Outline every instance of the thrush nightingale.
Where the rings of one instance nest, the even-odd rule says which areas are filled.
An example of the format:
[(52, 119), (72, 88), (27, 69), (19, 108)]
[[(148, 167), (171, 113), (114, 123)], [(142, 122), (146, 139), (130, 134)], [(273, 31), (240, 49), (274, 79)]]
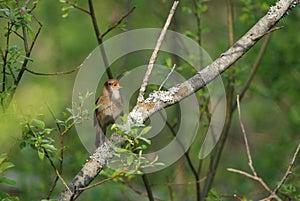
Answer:
[(96, 128), (96, 137), (95, 146), (98, 147), (102, 144), (104, 143), (106, 131), (107, 127), (115, 122), (116, 118), (118, 118), (122, 113), (123, 104), (122, 99), (120, 94), (120, 90), (121, 86), (119, 85), (119, 81), (116, 79), (109, 79), (109, 80), (105, 82), (102, 92), (98, 99), (96, 101), (97, 109), (95, 110), (94, 119), (94, 125)]

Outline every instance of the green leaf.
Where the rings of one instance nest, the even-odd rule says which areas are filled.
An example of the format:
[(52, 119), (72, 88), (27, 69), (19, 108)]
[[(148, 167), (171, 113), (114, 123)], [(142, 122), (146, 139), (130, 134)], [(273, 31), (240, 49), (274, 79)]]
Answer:
[(115, 151), (117, 152), (124, 153), (129, 151), (126, 149), (121, 148), (117, 147), (115, 147)]
[(56, 146), (49, 144), (44, 144), (41, 146), (47, 150), (55, 151), (58, 149), (54, 147)]
[(141, 136), (149, 132), (149, 129), (150, 131), (152, 127), (150, 126), (145, 127), (143, 130), (142, 130), (140, 134)]
[(165, 63), (166, 61), (166, 66), (171, 67), (172, 67), (172, 60), (169, 56), (167, 59), (166, 57)]
[(134, 160), (134, 156), (132, 155), (131, 155), (127, 157), (127, 164), (130, 165), (132, 164)]
[(16, 196), (11, 196), (7, 193), (3, 192), (0, 191), (0, 200), (3, 201), (19, 201), (20, 199)]
[(131, 124), (130, 128), (131, 126), (131, 130), (132, 129), (144, 127), (145, 125), (141, 123), (133, 123), (135, 124)]
[(45, 152), (44, 149), (40, 148), (38, 150), (38, 155), (41, 160), (43, 160), (45, 156)]
[(22, 149), (26, 147), (26, 143), (27, 142), (23, 141), (19, 144), (20, 149)]
[(4, 172), (6, 170), (10, 168), (14, 167), (14, 164), (10, 162), (4, 162), (0, 164), (0, 174)]
[(28, 33), (30, 38), (33, 40), (34, 40), (35, 36), (35, 34), (32, 28), (30, 28), (32, 27), (27, 24), (26, 25), (27, 29), (27, 33)]
[(5, 12), (3, 13), (7, 14), (11, 11), (9, 9), (5, 8), (4, 9), (0, 9), (0, 12)]
[(28, 14), (25, 14), (23, 17), (25, 21), (30, 22), (32, 21), (32, 15)]
[(54, 130), (57, 130), (53, 128), (49, 129), (51, 128), (46, 128), (44, 131), (44, 133), (48, 135)]
[(128, 114), (124, 114), (124, 115), (120, 117), (121, 121), (125, 123), (129, 122), (128, 121)]
[(156, 163), (153, 165), (158, 166), (165, 166), (165, 164), (161, 162), (157, 162), (159, 163)]
[(138, 137), (138, 139), (142, 140), (148, 144), (150, 145), (151, 144), (151, 140), (148, 139), (143, 137)]
[(209, 201), (223, 201), (222, 197), (218, 195), (217, 191), (215, 189), (211, 189), (209, 192), (206, 200)]
[(137, 147), (136, 150), (146, 150), (147, 148), (148, 147), (144, 144), (142, 145)]
[(9, 50), (10, 53), (14, 51), (20, 50), (18, 49), (20, 48), (16, 45), (14, 45), (10, 47)]
[(118, 128), (117, 124), (113, 124), (111, 127), (111, 130), (114, 130)]
[(44, 129), (45, 127), (45, 123), (43, 121), (36, 119), (32, 119), (32, 123), (31, 121), (32, 125), (33, 125), (39, 128)]
[(66, 108), (67, 111), (71, 114), (73, 114), (73, 109), (69, 108)]
[(7, 154), (2, 154), (0, 158), (0, 166), (5, 160), (9, 159), (8, 158)]
[(4, 183), (9, 185), (14, 186), (16, 185), (16, 182), (13, 180), (9, 179), (5, 177), (0, 177), (0, 183)]
[(192, 14), (193, 13), (191, 8), (186, 6), (183, 6), (182, 9), (182, 11), (188, 13), (188, 14)]

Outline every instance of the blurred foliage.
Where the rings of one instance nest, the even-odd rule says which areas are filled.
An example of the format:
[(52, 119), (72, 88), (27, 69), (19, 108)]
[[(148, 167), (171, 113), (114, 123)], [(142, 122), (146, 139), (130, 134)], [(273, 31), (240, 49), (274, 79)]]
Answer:
[[(2, 176), (4, 172), (8, 170), (9, 169), (14, 167), (14, 164), (8, 161), (8, 157), (7, 154), (1, 154), (0, 157), (0, 185), (3, 184), (14, 186), (16, 185), (16, 183), (15, 181), (3, 176)], [(17, 201), (20, 199), (16, 196), (11, 196), (7, 193), (2, 191), (0, 191), (0, 200), (3, 201)]]
[[(3, 52), (7, 51), (6, 89), (1, 91), (0, 96), (2, 109), (6, 110), (0, 114), (0, 153), (7, 153), (15, 166), (8, 162), (6, 155), (0, 157), (0, 181), (6, 183), (5, 192), (0, 196), (2, 200), (18, 200), (17, 196), (22, 200), (40, 200), (47, 197), (50, 188), (56, 175), (47, 161), (43, 160), (46, 151), (55, 153), (54, 161), (58, 165), (59, 158), (58, 151), (65, 150), (63, 176), (66, 181), (70, 181), (79, 170), (89, 155), (84, 148), (71, 125), (75, 120), (78, 124), (85, 116), (69, 109), (64, 114), (65, 108), (71, 108), (72, 87), (76, 73), (68, 75), (46, 77), (25, 73), (19, 86), (16, 88), (13, 75), (17, 75), (25, 59), (29, 60), (28, 68), (37, 72), (53, 72), (70, 70), (82, 63), (86, 56), (98, 45), (89, 16), (63, 1), (35, 1), (28, 7), (37, 6), (32, 14), (21, 16), (17, 4), (12, 0), (1, 0), (0, 5), (0, 47)], [(275, 186), (285, 171), (299, 138), (300, 128), (300, 104), (298, 100), (300, 95), (300, 58), (299, 54), (300, 40), (299, 36), (300, 26), (297, 26), (300, 16), (299, 8), (297, 7), (277, 25), (285, 28), (274, 32), (254, 80), (242, 103), (242, 112), (246, 127), (253, 156), (254, 164), (258, 172), (270, 186)], [(225, 1), (188, 0), (180, 2), (171, 26), (172, 30), (180, 32), (201, 43), (202, 47), (215, 59), (228, 48), (227, 35), (226, 6)], [(230, 173), (225, 169), (232, 166), (247, 170), (247, 163), (244, 145), (238, 121), (235, 116), (213, 188), (209, 194), (208, 200), (232, 200), (235, 193), (254, 200), (261, 194), (259, 186), (239, 175)], [(142, 0), (118, 1), (94, 1), (96, 14), (102, 32), (113, 25), (119, 18), (133, 6), (137, 6), (136, 10), (128, 17), (126, 21), (107, 35), (105, 40), (126, 30), (151, 27), (162, 27), (172, 2), (163, 0), (151, 1)], [(195, 181), (186, 162), (183, 158), (170, 167), (155, 174), (149, 174), (155, 193), (165, 200), (170, 200), (166, 176), (170, 177), (174, 196), (180, 200), (195, 200), (194, 186), (188, 183)], [(245, 33), (266, 11), (276, 0), (234, 0), (234, 30), (236, 39)], [(132, 178), (133, 188), (128, 187), (117, 180), (108, 182), (101, 186), (87, 191), (77, 200), (97, 200), (100, 194), (108, 200), (148, 200), (144, 196), (135, 194), (133, 190), (144, 188), (139, 178)], [(236, 63), (236, 74), (235, 91), (239, 91), (247, 77), (256, 58), (261, 41)], [(115, 76), (128, 71), (139, 65), (147, 63), (151, 51), (144, 54), (135, 53), (117, 61), (111, 67)], [(293, 173), (280, 191), (284, 195), (299, 201), (299, 158), (293, 169)], [(29, 58), (26, 58), (22, 42), (13, 32), (21, 33), (22, 25), (26, 26), (30, 42), (34, 39), (38, 26), (33, 15), (44, 25)], [(175, 62), (178, 70), (186, 79), (197, 72), (178, 58), (162, 53), (156, 62), (172, 67)], [(198, 135), (189, 153), (194, 163), (198, 162), (197, 156), (203, 136)], [(203, 90), (197, 94), (203, 109), (209, 104), (207, 91)], [(181, 122), (173, 115), (178, 111), (176, 107), (166, 109), (172, 117), (169, 122), (176, 127)], [(68, 130), (68, 135), (64, 136), (64, 147), (59, 147), (58, 123), (63, 130)], [(205, 133), (208, 121), (202, 120), (200, 133)], [(88, 8), (87, 1), (78, 1), (73, 3), (84, 8)], [(165, 127), (162, 132), (165, 138), (171, 139), (173, 137)], [(59, 181), (53, 195), (59, 193), (64, 187)], [(17, 89), (9, 108), (6, 108), (11, 93)], [(201, 20), (201, 26), (197, 28), (196, 14)], [(153, 139), (152, 143), (161, 143), (165, 140)], [(8, 35), (11, 35), (9, 47), (6, 40)], [(109, 174), (102, 174), (99, 179), (107, 178)], [(208, 160), (204, 160), (203, 167), (208, 167)], [(48, 105), (56, 116), (54, 121)], [(33, 148), (19, 150), (26, 145)], [(1, 61), (1, 71), (5, 64)], [(226, 80), (226, 72), (222, 77)], [(128, 164), (134, 160), (129, 158)], [(102, 84), (106, 78), (101, 79)], [(85, 114), (92, 111), (84, 111)]]
[(218, 194), (216, 190), (215, 189), (211, 189), (209, 192), (208, 197), (205, 199), (208, 201), (222, 201), (225, 199), (221, 199), (223, 198), (219, 195)]
[(147, 149), (150, 144), (151, 146), (151, 140), (144, 136), (151, 130), (151, 126), (146, 126), (142, 124), (135, 123), (130, 125), (130, 129), (122, 128), (124, 124), (128, 126), (128, 119), (127, 114), (120, 118), (122, 119), (122, 124), (113, 124), (111, 128), (113, 130), (117, 133), (125, 138), (125, 143), (122, 148), (118, 147), (115, 148), (116, 154), (115, 152), (116, 159), (109, 162), (114, 168), (116, 172), (125, 172), (124, 176), (131, 176), (135, 174), (139, 174), (139, 175), (143, 174), (142, 169), (158, 166), (163, 166), (163, 163), (158, 162), (158, 157), (156, 156), (153, 160), (149, 160), (143, 156), (144, 153)]

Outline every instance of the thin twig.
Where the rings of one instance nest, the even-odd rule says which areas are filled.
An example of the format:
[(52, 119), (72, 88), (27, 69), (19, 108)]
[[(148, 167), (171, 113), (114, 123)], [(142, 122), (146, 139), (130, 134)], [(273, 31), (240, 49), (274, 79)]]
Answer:
[(258, 177), (258, 176), (254, 168), (252, 163), (252, 159), (248, 142), (245, 130), (243, 123), (241, 119), (241, 114), (239, 100), (239, 96), (237, 96), (237, 106), (239, 119), (241, 128), (243, 133), (248, 159), (248, 164), (251, 170), (253, 175), (250, 174), (243, 171), (230, 168), (226, 169), (229, 171), (241, 174), (254, 180), (258, 181), (270, 194), (269, 196), (260, 200), (270, 200), (273, 198), (277, 200), (282, 200), (276, 195), (279, 190), (286, 180), (291, 172), (291, 170), (300, 151), (300, 144), (299, 142), (295, 152), (284, 175), (276, 187), (273, 191), (266, 185), (262, 178)]
[[(202, 33), (201, 18), (201, 14), (198, 10), (197, 12), (199, 6), (198, 3), (198, 1), (197, 0), (193, 0), (192, 3), (193, 3), (194, 9), (193, 13), (195, 17), (197, 26), (197, 41), (200, 46), (202, 45)], [(200, 66), (202, 67), (202, 63)], [(201, 53), (202, 55), (202, 50)]]
[[(133, 186), (132, 186), (127, 178), (125, 178), (125, 182), (123, 182), (124, 184), (134, 192), (139, 195), (144, 197), (148, 197), (147, 193), (145, 193), (137, 189)], [(154, 200), (163, 201), (164, 201), (164, 200), (157, 197), (154, 197)]]
[[(236, 102), (237, 100), (237, 105), (239, 120), (242, 131), (244, 138), (247, 154), (248, 160), (248, 164), (252, 172), (252, 174), (239, 170), (231, 168), (229, 168), (226, 170), (233, 172), (243, 175), (254, 180), (259, 182), (264, 189), (270, 193), (270, 196), (268, 197), (271, 197), (277, 200), (281, 200), (268, 186), (261, 177), (258, 176), (256, 172), (252, 163), (252, 159), (250, 150), (248, 142), (247, 137), (245, 130), (244, 125), (241, 118), (241, 113), (240, 109), (239, 96), (237, 96)], [(267, 199), (262, 199), (265, 200), (269, 200)]]
[(159, 92), (163, 86), (164, 86), (166, 82), (169, 78), (170, 76), (173, 72), (176, 67), (176, 64), (174, 64), (171, 70), (167, 76), (166, 77), (164, 81), (163, 81), (158, 89)]
[[(251, 170), (253, 175), (251, 175), (253, 179), (259, 182), (268, 192), (272, 193), (271, 189), (266, 185), (262, 178), (258, 177), (258, 176), (255, 169), (253, 165), (251, 154), (247, 137), (243, 122), (242, 122), (240, 106), (239, 97), (239, 95), (237, 95), (236, 102), (237, 100), (237, 104), (238, 114), (239, 120), (242, 131), (245, 144), (246, 148), (247, 155), (248, 159), (248, 164)], [(246, 177), (247, 172), (246, 174), (244, 174)]]
[(291, 170), (294, 165), (296, 158), (297, 158), (300, 151), (300, 144), (299, 142), (295, 152), (294, 153), (294, 154), (285, 173), (284, 175), (276, 187), (273, 192), (275, 193), (279, 192), (278, 191), (285, 182), (291, 172)]
[(12, 32), (22, 40), (24, 40), (23, 36), (16, 31), (15, 30), (11, 30)]
[[(175, 126), (172, 126), (168, 120), (162, 115), (161, 111), (159, 111), (160, 116), (165, 120), (162, 121), (166, 122), (167, 127), (168, 127), (172, 134), (175, 138), (181, 148), (184, 153), (184, 155), (188, 163), (188, 165), (190, 168), (197, 182), (198, 180), (199, 182), (199, 176), (196, 170), (188, 153), (187, 151), (186, 153), (184, 146), (181, 141), (176, 138), (176, 131), (174, 129)], [(197, 183), (196, 181), (195, 183)]]
[(172, 187), (172, 185), (168, 184), (172, 182), (170, 182), (170, 178), (167, 176), (166, 180), (167, 178), (167, 184), (169, 192), (170, 197), (170, 201), (174, 201), (174, 195)]
[(30, 53), (32, 51), (36, 41), (40, 33), (43, 26), (41, 22), (33, 15), (32, 15), (36, 22), (38, 23), (39, 27), (36, 33), (32, 42), (30, 46), (29, 51)]
[(56, 123), (56, 126), (57, 128), (60, 133), (62, 132), (62, 129), (58, 122), (55, 120), (57, 120), (54, 114), (54, 113), (51, 108), (48, 104), (47, 102), (46, 104), (47, 108), (51, 115), (51, 116)]
[[(239, 93), (240, 100), (242, 100), (242, 99), (249, 88), (256, 73), (258, 68), (259, 67), (265, 52), (270, 40), (271, 34), (267, 34), (263, 42), (263, 43), (260, 48), (259, 52), (255, 61), (252, 67), (249, 75), (244, 85)], [(235, 101), (232, 107), (232, 111), (234, 111), (236, 109), (237, 103), (236, 101)]]
[(103, 180), (94, 184), (90, 185), (86, 187), (83, 187), (78, 189), (79, 191), (83, 191), (97, 186), (102, 184), (106, 182), (114, 179), (120, 176), (126, 172), (124, 171), (122, 171), (117, 174), (109, 178)]
[(84, 8), (81, 7), (74, 3), (67, 0), (66, 2), (65, 0), (65, 3), (83, 12), (90, 15), (90, 12)]
[(107, 30), (102, 35), (100, 32), (95, 14), (93, 3), (93, 0), (88, 0), (89, 10), (88, 12), (91, 18), (95, 34), (96, 34), (97, 39), (100, 51), (103, 61), (106, 71), (108, 78), (112, 80), (113, 76), (111, 69), (109, 68), (109, 64), (107, 56), (103, 45), (101, 45), (103, 42), (103, 37), (107, 34), (112, 30), (116, 28), (120, 23), (132, 13), (135, 8), (135, 7), (128, 11), (128, 13), (121, 17), (119, 21)]
[[(229, 131), (231, 124), (233, 111), (232, 110), (232, 105), (234, 100), (235, 86), (235, 72), (234, 67), (230, 69), (229, 68), (228, 76), (228, 80), (227, 78), (228, 83), (226, 87), (226, 114), (224, 128), (222, 132), (219, 144), (217, 147), (215, 152), (210, 159), (210, 164), (208, 168), (208, 174), (207, 172), (208, 179), (206, 180), (203, 188), (202, 199), (206, 198), (212, 186), (216, 173), (227, 139), (228, 139)], [(226, 3), (227, 14), (228, 34), (228, 46), (232, 46), (234, 42), (234, 21), (233, 23), (234, 15), (233, 4), (232, 0), (227, 0)], [(199, 163), (199, 168), (201, 168), (202, 163)], [(206, 114), (208, 115), (210, 113), (207, 110)], [(210, 123), (210, 117), (208, 116), (209, 120)], [(208, 109), (208, 106), (206, 106), (206, 109)]]
[(68, 71), (58, 72), (50, 73), (46, 73), (36, 72), (27, 68), (25, 68), (26, 71), (32, 74), (37, 75), (46, 76), (50, 76), (63, 75), (70, 74), (78, 70), (83, 67), (83, 64), (80, 65), (75, 68)]
[(25, 54), (22, 64), (18, 73), (16, 76), (12, 73), (11, 68), (10, 70), (14, 81), (14, 85), (17, 86), (12, 90), (11, 91), (9, 98), (8, 96), (7, 102), (9, 105), (14, 95), (16, 90), (15, 90), (18, 85), (20, 82), (23, 75), (27, 68), (28, 63), (30, 60), (30, 56), (34, 45), (40, 33), (42, 26), (42, 25), (37, 19), (34, 15), (32, 15), (39, 25), (40, 26), (35, 34), (34, 38), (32, 41), (31, 45), (29, 45), (29, 40), (27, 30), (28, 32), (28, 29), (24, 21), (24, 19), (22, 19), (24, 15), (30, 13), (35, 9), (38, 2), (38, 0), (34, 2), (32, 7), (31, 9), (27, 9), (28, 5), (30, 2), (30, 0), (28, 0), (21, 6), (19, 0), (16, 0), (16, 4), (20, 13), (22, 34), (18, 34), (17, 32), (13, 32), (20, 37), (23, 42)]
[(53, 182), (52, 186), (49, 191), (47, 198), (49, 200), (57, 184), (59, 177), (56, 173), (56, 177)]
[(23, 7), (24, 10), (27, 10), (28, 5), (30, 2), (30, 0), (26, 0), (26, 1)]
[[(270, 39), (270, 34), (267, 34), (265, 39), (261, 47), (257, 57), (252, 67), (252, 69), (248, 78), (239, 94), (240, 96), (240, 100), (242, 99), (249, 88), (250, 84), (251, 84), (254, 77), (260, 64), (265, 52), (265, 51)], [(220, 148), (221, 146), (220, 150), (222, 150), (225, 144), (228, 133), (231, 123), (231, 117), (230, 120), (228, 115), (227, 114), (226, 120), (225, 129), (223, 129), (222, 135), (221, 135), (224, 140), (221, 139)], [(209, 168), (214, 172), (218, 165), (219, 161), (221, 157), (221, 151), (219, 151), (215, 153), (217, 153), (217, 157), (215, 161), (211, 163), (213, 166)], [(206, 192), (203, 194), (207, 194), (210, 188), (215, 175), (214, 173), (210, 173), (208, 181), (206, 186)], [(231, 108), (231, 114), (235, 111), (237, 104), (235, 100)], [(229, 109), (228, 111), (227, 109), (228, 113), (229, 115)]]
[(158, 39), (156, 43), (156, 45), (149, 62), (147, 70), (142, 83), (141, 86), (138, 98), (138, 102), (142, 102), (144, 99), (144, 94), (146, 90), (147, 85), (156, 59), (161, 46), (166, 34), (168, 28), (171, 22), (172, 18), (174, 14), (179, 1), (174, 1), (173, 5), (169, 13), (169, 15), (162, 30)]
[(250, 39), (255, 40), (256, 40), (267, 34), (271, 33), (271, 32), (279, 30), (283, 28), (283, 26), (279, 26), (281, 27), (274, 27), (272, 28), (268, 31), (262, 35), (259, 35), (253, 38)]
[(160, 116), (162, 117), (164, 122), (166, 122), (167, 127), (168, 127), (172, 134), (175, 138), (181, 148), (184, 153), (185, 158), (187, 161), (188, 165), (191, 170), (196, 181), (196, 183), (195, 181), (196, 187), (197, 199), (199, 200), (201, 196), (200, 187), (200, 178), (198, 173), (195, 168), (189, 155), (189, 154), (188, 150), (186, 153), (184, 146), (181, 141), (176, 138), (176, 131), (174, 129), (175, 126), (172, 126), (168, 120), (168, 119), (163, 116), (160, 110), (159, 112)]
[(59, 135), (64, 136), (72, 127), (73, 129), (73, 125), (74, 127), (76, 123), (80, 120), (86, 120), (86, 119), (81, 117), (83, 112), (83, 108), (82, 103), (79, 108), (80, 108), (79, 113), (79, 115), (74, 119), (72, 123), (65, 128), (65, 130)]
[(30, 9), (29, 8), (27, 12), (30, 14), (32, 13), (35, 8), (36, 8), (38, 3), (39, 3), (39, 0), (35, 0), (33, 3), (32, 7)]
[[(5, 88), (6, 82), (6, 68), (7, 64), (9, 47), (10, 40), (10, 36), (9, 33), (7, 37), (6, 40), (6, 46), (4, 55), (2, 51), (3, 58), (3, 62), (2, 77), (3, 75), (2, 82), (2, 92), (5, 92), (6, 86)], [(8, 26), (7, 24), (8, 29), (7, 31), (8, 33), (12, 30), (13, 26), (14, 25), (8, 22)], [(1, 101), (3, 100), (2, 98)]]
[(228, 171), (240, 174), (252, 179), (253, 180), (257, 181), (270, 193), (272, 193), (272, 191), (265, 183), (260, 177), (256, 176), (253, 175), (244, 171), (232, 168), (227, 168)]
[[(181, 183), (168, 183), (168, 185), (176, 186), (180, 186), (183, 185), (181, 186), (188, 185), (193, 185), (197, 183), (203, 182), (206, 178), (202, 178), (201, 180), (197, 181), (192, 181)], [(152, 184), (152, 186), (164, 186), (167, 184), (163, 183), (156, 183)]]
[(250, 149), (246, 133), (243, 122), (242, 122), (240, 106), (239, 97), (239, 96), (238, 94), (236, 99), (237, 103), (238, 115), (241, 128), (243, 135), (244, 140), (246, 148), (247, 155), (248, 159), (248, 164), (254, 176), (257, 176), (257, 174), (253, 165), (252, 159), (250, 151)]
[[(65, 136), (59, 135), (60, 141), (60, 146), (61, 146), (60, 150), (59, 167), (59, 173), (62, 174), (63, 168), (64, 149), (64, 137)], [(56, 120), (56, 118), (53, 111), (51, 110), (50, 106), (46, 103), (48, 109), (54, 121), (56, 121), (56, 125), (59, 132), (59, 134), (61, 134), (62, 130), (61, 126), (59, 124)], [(51, 199), (50, 198), (57, 184), (57, 182), (59, 178), (59, 176), (57, 175), (53, 182), (53, 184), (49, 192), (47, 199)]]
[(46, 149), (44, 149), (46, 158), (48, 159), (56, 174), (60, 179), (65, 187), (66, 187), (71, 194), (73, 194), (73, 193), (65, 181), (60, 174), (58, 170), (50, 157)]
[(232, 46), (234, 43), (234, 24), (233, 20), (234, 15), (233, 4), (232, 0), (227, 0), (226, 3), (227, 13), (227, 17), (228, 33), (228, 40), (229, 46)]
[[(15, 85), (18, 86), (19, 82), (20, 82), (23, 75), (26, 69), (26, 67), (28, 63), (30, 57), (31, 51), (30, 51), (28, 39), (26, 27), (24, 23), (21, 23), (22, 33), (23, 37), (23, 41), (25, 53), (25, 58), (22, 63), (22, 66), (16, 80)], [(20, 10), (26, 11), (22, 8), (21, 8), (19, 0), (16, 0), (17, 5), (19, 10), (22, 11)], [(23, 17), (23, 12), (20, 12), (20, 15), (22, 19)]]
[(234, 194), (233, 197), (240, 201), (241, 201), (245, 200), (236, 194)]
[(13, 81), (16, 81), (16, 78), (14, 73), (11, 67), (11, 65), (9, 65), (8, 68), (10, 72), (11, 78), (12, 76)]
[(107, 75), (109, 79), (112, 79), (113, 77), (111, 70), (109, 67), (109, 65), (106, 53), (103, 45), (101, 45), (103, 42), (103, 38), (100, 32), (97, 21), (95, 13), (93, 4), (93, 0), (88, 0), (89, 10), (90, 15), (92, 22), (95, 34), (96, 34), (96, 36), (100, 50), (100, 51), (103, 61), (106, 71)]
[(142, 177), (143, 182), (146, 189), (149, 200), (150, 201), (154, 201), (154, 199), (150, 183), (148, 178), (146, 174), (143, 174)]
[(2, 60), (4, 59), (4, 53), (1, 47), (0, 48), (0, 52)]
[(125, 19), (134, 11), (136, 7), (135, 6), (133, 7), (124, 15), (112, 26), (107, 29), (102, 35), (102, 37), (103, 37), (108, 34), (108, 33), (114, 29), (119, 25), (121, 24), (124, 19)]

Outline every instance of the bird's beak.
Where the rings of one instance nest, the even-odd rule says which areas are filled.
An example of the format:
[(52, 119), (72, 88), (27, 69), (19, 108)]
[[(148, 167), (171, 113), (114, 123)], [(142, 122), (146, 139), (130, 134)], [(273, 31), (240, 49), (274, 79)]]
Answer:
[(117, 85), (117, 89), (118, 87), (119, 89), (123, 87), (119, 85), (119, 82)]

